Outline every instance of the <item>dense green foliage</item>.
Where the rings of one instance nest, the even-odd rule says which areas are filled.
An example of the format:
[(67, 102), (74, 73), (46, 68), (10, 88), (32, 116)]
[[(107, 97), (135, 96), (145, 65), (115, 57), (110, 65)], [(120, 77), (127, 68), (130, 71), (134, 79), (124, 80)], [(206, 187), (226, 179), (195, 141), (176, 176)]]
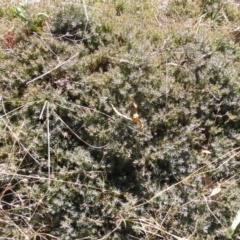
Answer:
[[(16, 14), (17, 6), (2, 6), (0, 10), (1, 16), (0, 87), (1, 91), (0, 126), (0, 156), (1, 210), (0, 235), (6, 238), (21, 239), (218, 239), (229, 239), (228, 232), (234, 217), (239, 208), (239, 162), (240, 92), (239, 75), (240, 47), (230, 36), (231, 27), (239, 23), (237, 6), (223, 1), (171, 1), (164, 10), (159, 2), (140, 0), (136, 2), (118, 0), (104, 1), (93, 0), (81, 5), (60, 3), (58, 7), (42, 3), (24, 6), (24, 16), (28, 24)], [(133, 98), (138, 106), (137, 110), (143, 127), (131, 120), (134, 110)], [(206, 179), (211, 179), (213, 186), (221, 186), (221, 191), (216, 195), (210, 197), (211, 190)]]

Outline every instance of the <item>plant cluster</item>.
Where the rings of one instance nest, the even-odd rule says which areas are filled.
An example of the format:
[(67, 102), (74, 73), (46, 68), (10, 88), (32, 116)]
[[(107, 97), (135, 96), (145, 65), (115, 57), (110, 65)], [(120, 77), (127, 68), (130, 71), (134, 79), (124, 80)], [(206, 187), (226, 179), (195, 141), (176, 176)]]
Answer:
[[(239, 131), (240, 121), (239, 106), (240, 99), (239, 70), (240, 46), (232, 40), (228, 30), (224, 28), (224, 20), (217, 17), (215, 13), (227, 16), (228, 24), (236, 24), (238, 19), (229, 13), (237, 12), (237, 7), (224, 1), (170, 1), (163, 15), (177, 19), (169, 22), (161, 29), (155, 16), (160, 15), (156, 11), (159, 1), (103, 1), (93, 0), (81, 5), (61, 2), (53, 12), (53, 5), (35, 5), (11, 7), (1, 17), (6, 20), (1, 22), (1, 28), (12, 30), (1, 35), (0, 68), (1, 83), (0, 136), (0, 215), (0, 235), (10, 239), (227, 239), (234, 235), (236, 227), (228, 231), (239, 208)], [(49, 18), (40, 23), (34, 20), (41, 13)], [(215, 10), (221, 5), (222, 13)], [(31, 34), (26, 33), (30, 28)]]

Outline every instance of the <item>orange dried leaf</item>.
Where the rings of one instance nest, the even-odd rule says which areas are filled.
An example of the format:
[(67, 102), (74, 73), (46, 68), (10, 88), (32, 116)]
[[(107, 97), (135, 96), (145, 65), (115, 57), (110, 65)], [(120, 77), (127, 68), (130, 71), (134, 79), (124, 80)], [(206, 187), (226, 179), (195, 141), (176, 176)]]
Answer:
[(132, 121), (135, 123), (139, 124), (141, 129), (143, 128), (143, 124), (139, 117), (137, 109), (137, 105), (134, 99), (135, 98), (132, 98), (133, 108), (134, 106)]
[(141, 120), (137, 117), (133, 117), (132, 120), (133, 122), (139, 124), (141, 129), (143, 128), (143, 124)]
[(133, 113), (133, 117), (131, 118), (128, 117), (128, 116), (121, 114), (110, 102), (111, 107), (112, 107), (116, 114), (124, 118), (133, 122), (137, 124), (139, 124), (141, 129), (143, 128), (143, 124), (140, 118), (139, 117), (137, 110), (137, 104), (135, 102), (134, 98), (132, 98), (133, 107), (134, 107)]

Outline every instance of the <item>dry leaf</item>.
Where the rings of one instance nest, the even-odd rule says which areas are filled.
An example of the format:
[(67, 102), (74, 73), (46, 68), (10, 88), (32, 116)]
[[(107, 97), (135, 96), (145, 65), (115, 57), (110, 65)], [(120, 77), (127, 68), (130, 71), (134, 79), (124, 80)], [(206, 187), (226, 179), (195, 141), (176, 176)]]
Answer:
[(125, 119), (129, 120), (137, 124), (139, 124), (141, 129), (143, 128), (143, 124), (140, 118), (139, 117), (137, 110), (137, 105), (134, 99), (135, 98), (132, 98), (133, 108), (134, 106), (133, 113), (133, 117), (131, 118), (127, 116), (122, 114), (110, 103), (111, 107), (112, 107), (116, 114), (124, 118)]
[(135, 98), (132, 98), (133, 106), (134, 108), (132, 120), (133, 122), (139, 124), (141, 129), (143, 128), (143, 124), (139, 117), (137, 110), (137, 105), (134, 99)]
[(213, 185), (212, 179), (206, 175), (204, 177), (203, 175), (203, 180), (204, 182), (206, 187), (210, 189), (212, 189)]
[(211, 194), (208, 196), (211, 197), (219, 193), (221, 190), (220, 184), (218, 182), (218, 186), (212, 189)]
[(209, 196), (212, 200), (217, 201), (219, 201), (218, 197), (215, 195), (218, 194), (221, 190), (219, 182), (218, 184), (215, 188), (211, 178), (206, 175), (204, 177), (203, 175), (203, 180), (205, 184), (205, 185), (211, 192)]

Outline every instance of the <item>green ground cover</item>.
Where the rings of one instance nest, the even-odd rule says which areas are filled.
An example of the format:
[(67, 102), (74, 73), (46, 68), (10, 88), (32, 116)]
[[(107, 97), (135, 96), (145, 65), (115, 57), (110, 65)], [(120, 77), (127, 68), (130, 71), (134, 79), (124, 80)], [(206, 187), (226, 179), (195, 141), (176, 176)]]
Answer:
[(240, 208), (239, 170), (240, 138), (240, 85), (239, 81), (240, 71), (240, 32), (237, 28), (240, 22), (238, 5), (234, 1), (212, 0), (195, 1), (177, 0), (168, 1), (146, 0), (91, 0), (79, 1), (54, 0), (23, 4), (18, 2), (0, 3), (0, 213), (0, 237), (7, 239), (185, 239), (239, 239), (237, 212)]

